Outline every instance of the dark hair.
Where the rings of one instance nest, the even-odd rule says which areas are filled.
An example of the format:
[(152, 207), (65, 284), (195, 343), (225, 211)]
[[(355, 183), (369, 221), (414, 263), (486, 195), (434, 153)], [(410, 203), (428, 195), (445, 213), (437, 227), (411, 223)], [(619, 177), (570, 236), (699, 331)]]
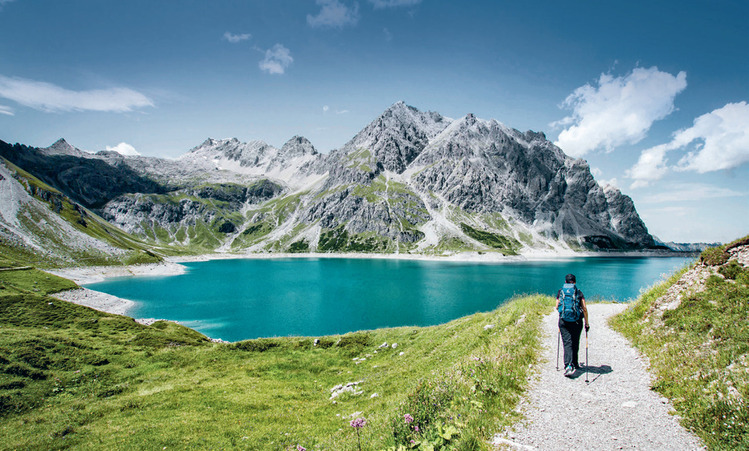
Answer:
[(576, 283), (576, 278), (574, 274), (567, 274), (565, 277), (565, 283)]

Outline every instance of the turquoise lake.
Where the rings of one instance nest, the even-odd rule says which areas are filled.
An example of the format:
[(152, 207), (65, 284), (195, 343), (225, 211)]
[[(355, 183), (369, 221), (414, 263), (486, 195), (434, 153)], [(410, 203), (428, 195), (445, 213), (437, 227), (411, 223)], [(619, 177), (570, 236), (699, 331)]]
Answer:
[(580, 288), (588, 300), (613, 300), (625, 302), (635, 299), (641, 291), (693, 260), (679, 257), (634, 257), (620, 258), (596, 257), (559, 260), (504, 263), (476, 263), (375, 259), (320, 258), (216, 260), (183, 264), (189, 269), (183, 275), (163, 277), (132, 277), (111, 279), (85, 287), (135, 301), (137, 305), (128, 315), (138, 318), (159, 318), (177, 321), (210, 337), (233, 341), (252, 338), (278, 336), (317, 336), (386, 327), (436, 325), (480, 311), (491, 311), (515, 295), (530, 293), (556, 294), (567, 273), (575, 273)]

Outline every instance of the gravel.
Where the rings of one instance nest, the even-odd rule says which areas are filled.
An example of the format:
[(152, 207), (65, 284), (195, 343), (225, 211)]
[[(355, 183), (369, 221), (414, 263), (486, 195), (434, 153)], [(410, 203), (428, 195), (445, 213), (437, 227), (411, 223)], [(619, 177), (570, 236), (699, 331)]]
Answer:
[[(647, 371), (647, 363), (623, 336), (608, 327), (606, 319), (626, 309), (625, 304), (593, 304), (588, 306), (591, 325), (589, 336), (588, 384), (584, 371), (578, 371), (571, 379), (563, 376), (563, 350), (560, 344), (560, 370), (556, 370), (557, 328), (558, 313), (554, 312), (544, 319), (545, 336), (541, 362), (537, 366), (537, 373), (526, 398), (519, 407), (526, 419), (495, 436), (493, 442), (498, 449), (541, 449), (545, 450), (566, 449), (637, 449), (680, 450), (705, 449), (699, 439), (681, 426), (668, 400), (650, 389), (652, 379)], [(580, 363), (585, 370), (585, 335), (583, 331), (579, 356)]]

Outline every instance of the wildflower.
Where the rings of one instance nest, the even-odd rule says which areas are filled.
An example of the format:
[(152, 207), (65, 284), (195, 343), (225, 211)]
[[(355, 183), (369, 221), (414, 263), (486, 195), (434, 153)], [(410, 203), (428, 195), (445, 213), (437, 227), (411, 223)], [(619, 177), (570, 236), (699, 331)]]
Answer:
[(298, 444), (296, 448), (297, 450), (298, 451), (306, 451), (306, 448), (302, 447), (304, 446), (299, 445)]
[(415, 424), (414, 429), (415, 432), (419, 432), (419, 428), (417, 424), (416, 426)]
[(367, 422), (365, 418), (359, 418), (354, 419), (350, 422), (350, 426), (357, 429), (362, 428), (366, 426)]
[(361, 417), (353, 420), (351, 420), (350, 425), (352, 427), (356, 430), (357, 436), (357, 438), (358, 450), (361, 451), (361, 446), (360, 429), (366, 426), (367, 422), (365, 418)]
[(415, 420), (414, 419), (410, 414), (405, 414), (404, 417), (405, 422), (407, 423), (411, 423)]

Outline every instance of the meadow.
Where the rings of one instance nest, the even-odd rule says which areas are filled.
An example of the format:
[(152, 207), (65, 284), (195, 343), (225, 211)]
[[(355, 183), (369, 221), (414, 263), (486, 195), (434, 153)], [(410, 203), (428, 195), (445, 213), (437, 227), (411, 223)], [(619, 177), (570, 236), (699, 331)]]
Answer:
[(49, 294), (75, 286), (70, 282), (34, 269), (0, 272), (0, 448), (7, 449), (171, 449), (392, 449), (420, 447), (424, 449), (484, 449), (492, 433), (518, 419), (513, 410), (523, 391), (538, 353), (539, 320), (552, 309), (552, 298), (536, 296), (515, 299), (492, 312), (474, 314), (436, 327), (406, 327), (358, 332), (335, 336), (274, 338), (215, 344), (195, 331), (167, 321), (144, 326), (127, 317), (107, 314), (51, 298)]

